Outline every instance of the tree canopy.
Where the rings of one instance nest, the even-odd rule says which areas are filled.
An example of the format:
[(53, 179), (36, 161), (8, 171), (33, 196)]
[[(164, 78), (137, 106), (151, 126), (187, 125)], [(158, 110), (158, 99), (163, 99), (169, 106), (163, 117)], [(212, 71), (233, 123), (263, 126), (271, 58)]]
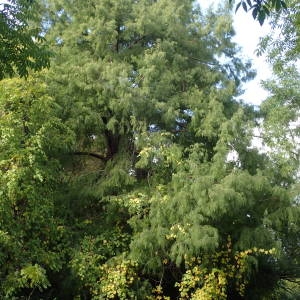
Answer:
[[(279, 143), (296, 115), (297, 79), (291, 72), (289, 78), (277, 75), (281, 85), (271, 82), (265, 83), (274, 95), (258, 110), (236, 99), (242, 92), (241, 83), (251, 79), (255, 75), (250, 62), (240, 58), (239, 47), (232, 40), (234, 33), (230, 12), (226, 7), (203, 14), (200, 7), (190, 0), (139, 0), (99, 0), (83, 1), (49, 0), (36, 4), (43, 5), (28, 29), (43, 20), (45, 27), (45, 38), (53, 55), (50, 69), (30, 74), (27, 79), (7, 77), (0, 82), (0, 298), (5, 299), (290, 299), (298, 295), (297, 282), (299, 278), (299, 230), (300, 224), (297, 161), (293, 155), (292, 140)], [(260, 124), (265, 127), (264, 140), (276, 153), (263, 153), (252, 145), (254, 130)]]

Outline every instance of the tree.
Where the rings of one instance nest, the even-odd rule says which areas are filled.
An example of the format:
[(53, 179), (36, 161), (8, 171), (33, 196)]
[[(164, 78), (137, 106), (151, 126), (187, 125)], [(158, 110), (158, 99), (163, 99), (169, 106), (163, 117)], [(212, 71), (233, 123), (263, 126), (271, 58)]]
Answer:
[(286, 176), (294, 175), (294, 181), (299, 169), (298, 141), (299, 137), (299, 95), (298, 90), (299, 72), (297, 65), (299, 54), (299, 15), (297, 12), (298, 1), (290, 1), (288, 10), (283, 13), (273, 15), (270, 21), (273, 31), (261, 40), (258, 51), (258, 55), (265, 53), (272, 68), (274, 75), (272, 79), (264, 81), (263, 86), (269, 91), (270, 95), (262, 105), (262, 111), (264, 119), (264, 129), (265, 141), (268, 146), (274, 149), (272, 156), (277, 163), (277, 168), (279, 167)]
[(0, 82), (0, 134), (1, 138), (0, 149), (0, 245), (0, 276), (1, 280), (0, 293), (2, 299), (10, 299), (29, 290), (29, 294), (35, 290), (40, 291), (50, 286), (48, 272), (54, 272), (62, 268), (65, 244), (63, 222), (55, 214), (55, 192), (60, 185), (61, 177), (59, 159), (71, 147), (73, 140), (73, 132), (56, 117), (57, 107), (52, 98), (47, 95), (44, 84), (39, 79), (30, 79), (26, 81), (19, 79), (5, 79)]
[[(272, 28), (272, 32), (261, 40), (260, 46), (258, 52), (258, 54), (266, 53), (268, 58), (271, 65), (274, 69), (274, 71), (280, 71), (285, 64), (286, 67), (292, 65), (298, 60), (300, 49), (299, 30), (299, 2), (292, 0), (289, 3), (289, 8), (281, 13), (272, 14), (272, 18), (270, 18), (270, 24)], [(280, 36), (277, 36), (279, 32)]]
[(44, 40), (41, 30), (41, 26), (31, 26), (37, 15), (38, 10), (36, 3), (26, 0), (18, 0), (20, 1), (11, 0), (4, 3), (0, 3), (0, 79), (17, 74), (23, 77), (27, 77), (29, 69), (40, 70), (45, 67), (49, 67), (49, 63), (50, 53), (42, 43)]
[(274, 31), (261, 41), (260, 50), (266, 54), (273, 69), (273, 78), (263, 82), (263, 86), (268, 90), (269, 96), (263, 103), (261, 107), (263, 120), (263, 132), (264, 142), (269, 148), (268, 154), (272, 162), (272, 168), (276, 171), (274, 179), (281, 185), (290, 186), (291, 194), (294, 200), (293, 209), (285, 212), (285, 218), (290, 225), (286, 225), (284, 230), (278, 223), (276, 226), (286, 250), (287, 256), (284, 262), (284, 272), (288, 274), (293, 273), (297, 274), (295, 282), (290, 282), (288, 276), (279, 282), (276, 292), (280, 294), (279, 298), (295, 298), (299, 297), (299, 274), (297, 273), (299, 269), (299, 253), (297, 245), (299, 244), (298, 234), (300, 221), (299, 204), (299, 172), (300, 168), (299, 151), (299, 142), (300, 134), (299, 119), (300, 115), (299, 96), (299, 69), (296, 67), (299, 62), (299, 18), (298, 7), (299, 5), (297, 1), (290, 1), (288, 10), (283, 13), (273, 15), (270, 21)]

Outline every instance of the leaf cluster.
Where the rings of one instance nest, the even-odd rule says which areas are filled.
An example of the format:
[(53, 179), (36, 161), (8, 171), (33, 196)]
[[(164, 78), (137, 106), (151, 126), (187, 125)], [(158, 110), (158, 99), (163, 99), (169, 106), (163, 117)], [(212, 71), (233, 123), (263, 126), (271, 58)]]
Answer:
[(35, 5), (29, 1), (7, 1), (9, 2), (0, 5), (0, 79), (17, 74), (23, 77), (27, 77), (30, 69), (37, 71), (45, 67), (49, 67), (50, 52), (43, 43), (45, 41), (39, 25), (34, 26), (30, 26), (37, 18), (36, 9)]
[[(252, 11), (252, 14), (253, 18), (258, 20), (261, 26), (264, 22), (266, 18), (270, 16), (270, 13), (274, 10), (277, 12), (287, 9), (287, 5), (285, 1), (279, 0), (266, 0), (268, 1), (262, 0), (242, 0), (237, 3), (236, 8), (236, 12), (241, 6), (245, 12)], [(234, 2), (233, 0), (229, 0), (230, 3)]]

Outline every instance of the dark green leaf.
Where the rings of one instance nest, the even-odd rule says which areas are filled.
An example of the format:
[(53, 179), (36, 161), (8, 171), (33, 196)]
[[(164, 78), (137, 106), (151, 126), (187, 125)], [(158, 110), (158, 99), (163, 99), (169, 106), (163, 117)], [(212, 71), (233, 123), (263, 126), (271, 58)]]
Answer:
[(260, 10), (258, 14), (258, 17), (257, 17), (260, 24), (262, 26), (264, 22), (266, 17), (266, 13), (262, 10)]
[(277, 10), (278, 12), (281, 8), (281, 0), (276, 0), (275, 5), (276, 12)]
[(258, 13), (258, 9), (259, 8), (255, 7), (252, 12), (252, 15), (255, 20), (256, 18)]
[(235, 12), (237, 12), (240, 7), (242, 3), (243, 2), (239, 2), (236, 7)]

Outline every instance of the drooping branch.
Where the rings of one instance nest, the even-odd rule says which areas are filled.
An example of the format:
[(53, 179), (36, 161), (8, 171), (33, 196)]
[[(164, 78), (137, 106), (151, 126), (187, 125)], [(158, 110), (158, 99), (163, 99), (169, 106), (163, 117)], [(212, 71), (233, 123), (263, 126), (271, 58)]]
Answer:
[(190, 56), (188, 56), (188, 58), (196, 61), (200, 63), (201, 64), (209, 66), (216, 66), (220, 67), (221, 66), (217, 63), (203, 61), (202, 59)]

